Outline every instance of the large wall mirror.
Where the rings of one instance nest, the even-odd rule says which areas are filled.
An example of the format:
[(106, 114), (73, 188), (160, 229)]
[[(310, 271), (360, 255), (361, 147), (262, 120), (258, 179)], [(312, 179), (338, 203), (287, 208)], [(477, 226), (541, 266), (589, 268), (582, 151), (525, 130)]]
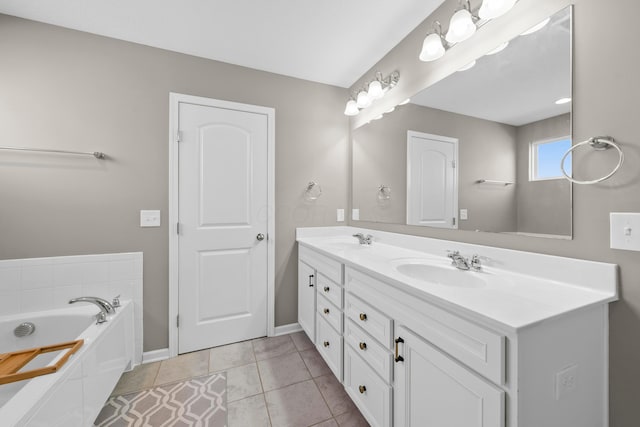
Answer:
[[(571, 184), (561, 176), (560, 159), (571, 143), (571, 8), (568, 7), (519, 36), (412, 97), (410, 102), (353, 131), (353, 209), (359, 209), (360, 220), (549, 237), (572, 238), (572, 201)], [(570, 157), (564, 167), (570, 171)]]

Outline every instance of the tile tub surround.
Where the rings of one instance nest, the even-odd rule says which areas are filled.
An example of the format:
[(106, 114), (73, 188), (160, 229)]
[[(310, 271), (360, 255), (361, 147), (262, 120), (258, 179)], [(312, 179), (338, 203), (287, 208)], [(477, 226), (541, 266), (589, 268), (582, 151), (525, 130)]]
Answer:
[(129, 394), (159, 386), (219, 372), (227, 372), (228, 427), (307, 427), (314, 426), (367, 427), (367, 423), (323, 361), (303, 331), (287, 335), (246, 341), (186, 354), (168, 360), (141, 365), (123, 375), (111, 396)]
[[(485, 246), (350, 227), (314, 227), (297, 229), (297, 241), (341, 262), (365, 270), (372, 276), (389, 283), (408, 293), (438, 305), (464, 310), (470, 317), (484, 321), (501, 330), (514, 331), (563, 314), (590, 306), (618, 300), (617, 277), (617, 265)], [(482, 258), (483, 274), (497, 278), (484, 288), (465, 291), (461, 288), (428, 283), (402, 275), (393, 268), (393, 260), (429, 259), (445, 266), (450, 262), (446, 257), (447, 250), (458, 250), (464, 256), (478, 255)], [(356, 245), (355, 233), (373, 234), (373, 243), (369, 248)]]
[(133, 253), (121, 253), (4, 260), (0, 260), (0, 315), (7, 315), (67, 307), (69, 299), (82, 296), (97, 296), (111, 301), (116, 295), (120, 295), (121, 300), (131, 300), (134, 304), (135, 339), (134, 350), (135, 365), (142, 362), (143, 326), (142, 322), (143, 310), (143, 255), (140, 251)]

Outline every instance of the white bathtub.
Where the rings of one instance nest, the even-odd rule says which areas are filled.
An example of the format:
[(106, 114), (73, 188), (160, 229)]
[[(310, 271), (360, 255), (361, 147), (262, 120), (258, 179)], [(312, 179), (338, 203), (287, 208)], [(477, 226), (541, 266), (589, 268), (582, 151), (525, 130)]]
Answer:
[[(0, 385), (0, 424), (4, 427), (22, 426), (37, 427), (41, 426), (80, 427), (91, 426), (124, 370), (132, 365), (134, 340), (133, 303), (125, 301), (108, 322), (96, 326), (95, 315), (99, 310), (95, 305), (79, 303), (68, 308), (0, 317), (0, 353), (79, 339), (84, 339), (84, 344), (65, 364), (58, 372), (15, 383)], [(23, 322), (33, 322), (37, 328), (29, 337), (16, 338), (13, 333), (14, 328)], [(36, 358), (38, 364), (44, 366), (62, 355), (53, 353)]]

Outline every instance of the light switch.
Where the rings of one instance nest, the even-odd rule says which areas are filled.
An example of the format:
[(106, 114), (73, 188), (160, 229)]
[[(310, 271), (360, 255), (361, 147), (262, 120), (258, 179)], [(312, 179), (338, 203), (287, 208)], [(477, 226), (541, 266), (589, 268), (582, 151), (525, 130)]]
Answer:
[(359, 220), (359, 209), (352, 209), (352, 220)]
[(640, 213), (610, 213), (610, 247), (613, 249), (619, 249), (636, 251), (640, 251)]
[(466, 209), (460, 209), (460, 220), (467, 220), (468, 218), (468, 210)]
[(158, 227), (161, 225), (161, 221), (160, 210), (140, 210), (140, 227)]
[(337, 209), (337, 222), (344, 222), (345, 218), (345, 214), (344, 209)]

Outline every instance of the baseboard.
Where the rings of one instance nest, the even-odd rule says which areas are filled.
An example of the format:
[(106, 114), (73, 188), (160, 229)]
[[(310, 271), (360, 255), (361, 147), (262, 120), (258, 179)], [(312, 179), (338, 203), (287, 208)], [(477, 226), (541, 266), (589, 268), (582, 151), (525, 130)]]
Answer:
[(291, 324), (283, 325), (275, 327), (275, 332), (274, 336), (278, 336), (285, 335), (297, 332), (302, 331), (302, 329), (299, 323), (293, 323)]
[(161, 349), (145, 352), (143, 353), (142, 358), (142, 364), (150, 363), (152, 362), (161, 361), (169, 358), (169, 348)]

